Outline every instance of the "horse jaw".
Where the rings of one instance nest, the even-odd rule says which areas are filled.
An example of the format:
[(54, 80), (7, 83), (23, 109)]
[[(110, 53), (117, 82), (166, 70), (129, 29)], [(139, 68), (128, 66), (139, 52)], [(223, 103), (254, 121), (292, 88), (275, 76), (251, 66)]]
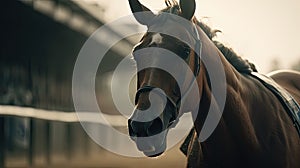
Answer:
[(143, 152), (145, 156), (150, 157), (155, 157), (159, 156), (165, 152), (167, 145), (167, 135), (168, 131), (166, 130), (156, 135), (148, 137), (136, 137), (134, 141), (135, 141), (136, 144), (139, 151)]

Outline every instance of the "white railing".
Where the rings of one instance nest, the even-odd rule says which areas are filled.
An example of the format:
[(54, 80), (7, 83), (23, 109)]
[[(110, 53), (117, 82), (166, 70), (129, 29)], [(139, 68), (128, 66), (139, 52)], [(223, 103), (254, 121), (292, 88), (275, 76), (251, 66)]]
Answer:
[[(26, 107), (12, 106), (0, 105), (0, 115), (13, 116), (21, 117), (25, 117), (39, 119), (52, 121), (67, 122), (79, 122), (76, 112), (71, 112), (55, 111), (40, 109)], [(113, 126), (127, 126), (127, 119), (124, 117), (120, 115), (113, 115), (103, 114), (102, 113), (103, 117), (98, 117), (99, 113), (95, 112), (84, 112), (86, 116), (79, 121), (83, 122), (87, 122), (100, 124), (104, 124), (104, 126), (107, 122), (109, 123)], [(106, 121), (103, 120), (105, 119)]]

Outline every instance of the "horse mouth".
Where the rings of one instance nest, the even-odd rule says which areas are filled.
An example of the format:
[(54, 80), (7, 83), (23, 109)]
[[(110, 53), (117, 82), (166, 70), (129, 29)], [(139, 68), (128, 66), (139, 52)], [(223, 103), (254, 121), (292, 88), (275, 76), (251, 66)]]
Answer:
[(161, 155), (165, 152), (167, 145), (166, 139), (167, 133), (169, 131), (163, 131), (162, 133), (155, 135), (151, 137), (137, 137), (137, 140), (136, 138), (135, 142), (139, 151), (143, 152), (145, 156), (150, 157), (157, 157)]
[(160, 116), (149, 122), (137, 122), (140, 118), (147, 117), (140, 114), (135, 110), (133, 114), (136, 114), (128, 120), (129, 132), (129, 134), (131, 138), (135, 143), (139, 151), (143, 152), (145, 156), (152, 157), (156, 157), (161, 155), (166, 151), (167, 145), (167, 136), (169, 129), (169, 125), (174, 122), (173, 121), (175, 117), (174, 116), (176, 109), (168, 103), (167, 103), (165, 108), (163, 109), (158, 109), (159, 111), (163, 110), (163, 112)]
[(152, 149), (150, 150), (141, 150), (144, 154), (145, 156), (150, 157), (157, 157), (161, 155), (165, 152), (166, 148), (166, 147), (163, 143), (162, 145), (158, 147), (152, 146)]
[(160, 146), (156, 147), (157, 146), (151, 146), (152, 149), (148, 150), (144, 150), (144, 152), (142, 149), (142, 151), (144, 154), (145, 155), (148, 157), (157, 157), (161, 155), (165, 152), (166, 148), (166, 142), (163, 142)]
[(147, 157), (157, 157), (161, 155), (162, 153), (163, 155), (163, 152), (155, 154), (143, 152)]

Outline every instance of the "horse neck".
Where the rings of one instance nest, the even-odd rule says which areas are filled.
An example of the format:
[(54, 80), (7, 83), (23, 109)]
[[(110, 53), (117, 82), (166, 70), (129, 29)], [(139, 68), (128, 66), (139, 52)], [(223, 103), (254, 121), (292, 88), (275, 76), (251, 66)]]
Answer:
[[(242, 85), (246, 82), (240, 73), (236, 71), (234, 67), (228, 62), (222, 54), (201, 30), (200, 32), (200, 37), (202, 40), (202, 55), (207, 57), (213, 59), (217, 58), (221, 60), (225, 72), (226, 82), (226, 101), (222, 116), (220, 121), (217, 127), (212, 134), (206, 141), (201, 144), (205, 146), (205, 149), (210, 150), (211, 153), (218, 153), (221, 149), (225, 156), (227, 152), (231, 154), (235, 152), (238, 157), (238, 151), (241, 149), (248, 151), (258, 150), (258, 142), (254, 131), (247, 115), (242, 114), (241, 112), (248, 113), (246, 107), (242, 97), (241, 97), (243, 89)], [(199, 74), (198, 79), (198, 84), (200, 87), (200, 92), (201, 98), (200, 105), (198, 115), (195, 122), (195, 128), (199, 134), (207, 116), (211, 103), (214, 98), (211, 92), (209, 77), (207, 75), (207, 69), (202, 61), (200, 76)]]
[[(240, 92), (241, 88), (241, 76), (230, 63), (226, 60), (224, 56), (202, 31), (200, 31), (200, 37), (202, 40), (202, 57), (204, 56), (211, 62), (218, 62), (214, 59), (219, 59), (222, 63), (225, 75), (226, 81), (226, 103), (224, 111), (227, 110), (226, 107), (229, 107), (230, 104), (234, 104), (236, 100), (229, 101), (231, 97), (236, 97), (236, 94)], [(200, 73), (197, 79), (201, 98), (198, 116), (195, 123), (201, 123), (200, 126), (202, 126), (198, 129), (199, 133), (205, 120), (213, 99), (215, 98), (212, 96), (210, 80), (208, 74), (209, 74), (207, 68), (201, 60)], [(221, 123), (225, 122), (223, 116), (220, 122)], [(237, 110), (229, 112), (233, 113)]]

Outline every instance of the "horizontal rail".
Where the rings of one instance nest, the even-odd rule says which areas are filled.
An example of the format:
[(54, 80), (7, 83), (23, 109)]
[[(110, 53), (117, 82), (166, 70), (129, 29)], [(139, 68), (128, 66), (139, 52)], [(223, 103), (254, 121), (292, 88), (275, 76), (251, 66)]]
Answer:
[[(55, 111), (40, 109), (25, 107), (0, 105), (0, 115), (10, 116), (25, 117), (38, 119), (45, 120), (63, 122), (79, 122), (78, 116), (77, 116), (76, 112), (71, 112)], [(98, 112), (85, 112), (84, 117), (81, 117), (80, 123), (81, 122), (87, 122), (108, 125), (107, 123), (108, 123), (112, 126), (117, 126), (121, 127), (123, 126), (127, 126), (127, 120), (128, 119), (123, 116), (119, 115), (114, 115), (102, 114), (103, 118), (99, 117), (100, 113)]]
[[(127, 127), (127, 119), (125, 116), (119, 115), (100, 114), (100, 112), (79, 112), (78, 113), (80, 113), (80, 119), (79, 121), (78, 117), (77, 112), (54, 111), (41, 109), (25, 107), (15, 106), (0, 105), (0, 115), (21, 117), (45, 120), (51, 121), (62, 122), (66, 122), (70, 123), (75, 122), (85, 122), (98, 124), (107, 125), (118, 127)], [(190, 117), (189, 115), (185, 114), (180, 119), (182, 122), (189, 123), (193, 122)], [(184, 129), (188, 125), (184, 124), (180, 127), (180, 129)], [(99, 115), (103, 115), (100, 118)]]

